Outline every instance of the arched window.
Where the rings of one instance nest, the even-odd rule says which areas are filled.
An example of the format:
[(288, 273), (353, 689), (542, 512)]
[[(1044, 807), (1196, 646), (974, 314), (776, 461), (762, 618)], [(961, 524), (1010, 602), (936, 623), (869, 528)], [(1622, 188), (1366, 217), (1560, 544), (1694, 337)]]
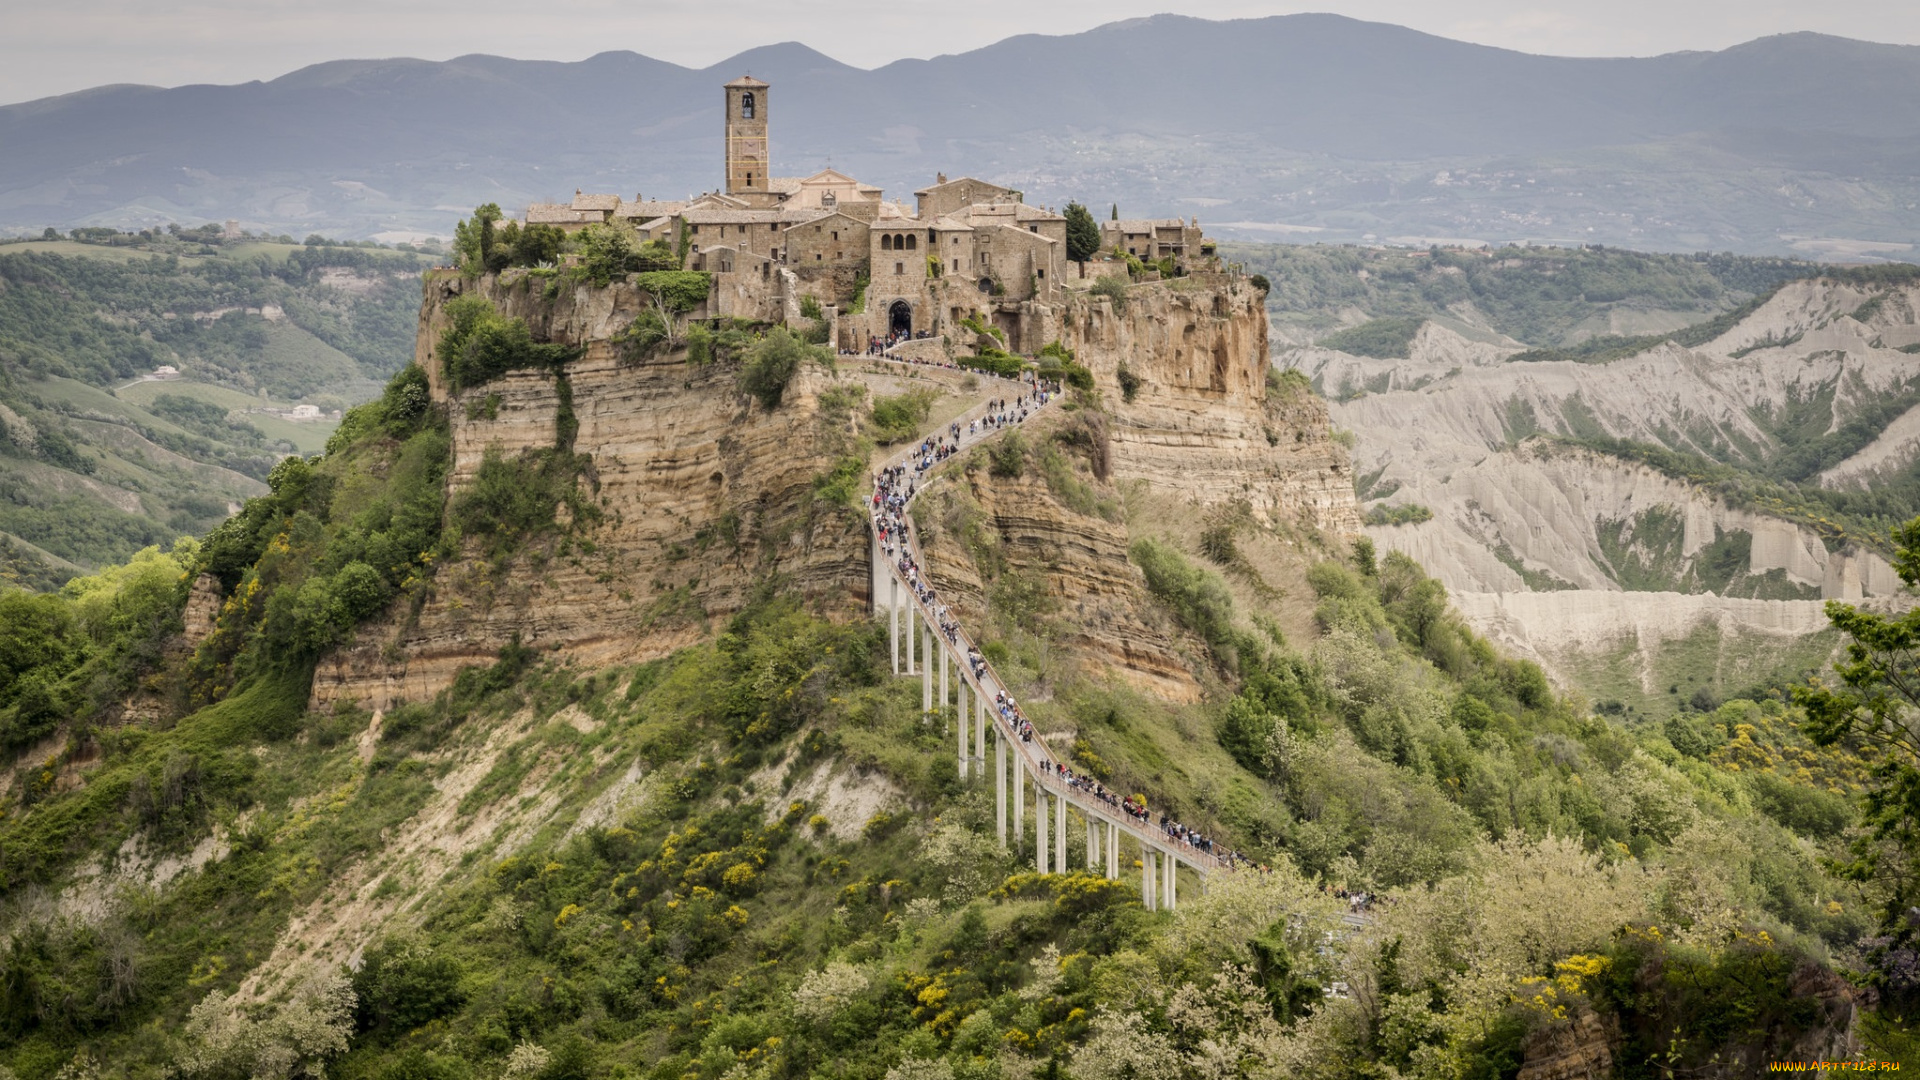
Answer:
[(741, 119), (753, 119), (755, 115), (755, 95), (750, 92), (743, 94), (741, 101)]
[(822, 206), (825, 208), (833, 208), (837, 206), (837, 197), (835, 193), (831, 191), (827, 191), (822, 193)]
[(889, 251), (893, 250), (893, 238), (891, 234), (883, 234), (882, 239), (881, 247), (883, 251)]
[(905, 238), (907, 250), (916, 250), (917, 246), (916, 237), (912, 234), (908, 234)]

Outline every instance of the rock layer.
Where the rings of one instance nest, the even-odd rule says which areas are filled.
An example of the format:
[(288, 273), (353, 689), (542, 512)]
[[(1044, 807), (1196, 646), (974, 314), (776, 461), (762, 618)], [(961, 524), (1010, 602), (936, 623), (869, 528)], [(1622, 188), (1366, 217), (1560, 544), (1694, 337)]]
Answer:
[[(649, 659), (702, 639), (771, 576), (833, 614), (856, 618), (870, 608), (870, 539), (861, 516), (814, 499), (813, 481), (832, 467), (847, 440), (821, 417), (820, 392), (845, 381), (871, 382), (874, 392), (898, 393), (900, 379), (846, 364), (838, 375), (815, 369), (798, 374), (779, 407), (770, 411), (739, 394), (729, 364), (691, 365), (679, 350), (636, 361), (624, 359), (613, 341), (646, 301), (631, 284), (568, 288), (549, 298), (544, 282), (517, 271), (476, 281), (443, 272), (428, 276), (416, 350), (435, 399), (450, 410), (454, 459), (448, 486), (456, 504), (491, 450), (505, 457), (555, 446), (564, 393), (553, 373), (520, 370), (457, 394), (447, 385), (434, 352), (452, 298), (476, 290), (505, 314), (526, 320), (535, 339), (566, 343), (582, 351), (564, 370), (577, 429), (572, 451), (587, 458), (582, 481), (599, 516), (496, 563), (470, 540), (460, 557), (438, 568), (432, 592), (417, 612), (395, 612), (322, 661), (313, 686), (316, 705), (353, 698), (377, 707), (435, 694), (464, 666), (487, 663), (513, 638), (593, 666)], [(1109, 412), (1111, 478), (1181, 493), (1197, 507), (1244, 499), (1259, 515), (1342, 535), (1358, 530), (1346, 449), (1331, 440), (1324, 406), (1309, 394), (1268, 394), (1265, 314), (1260, 294), (1240, 279), (1214, 275), (1131, 289), (1125, 311), (1080, 295), (1037, 316), (1093, 372), (1098, 398)], [(1024, 485), (987, 485), (971, 494), (1014, 570), (1037, 574), (1053, 603), (1075, 616), (1074, 648), (1128, 680), (1175, 698), (1192, 697), (1197, 686), (1127, 559), (1128, 530), (1096, 516), (1072, 513), (1031, 477)], [(1011, 396), (1010, 384), (927, 370), (924, 383), (964, 397)], [(943, 567), (962, 603), (984, 604), (982, 576), (956, 548)], [(1119, 385), (1121, 369), (1140, 381), (1130, 403)]]

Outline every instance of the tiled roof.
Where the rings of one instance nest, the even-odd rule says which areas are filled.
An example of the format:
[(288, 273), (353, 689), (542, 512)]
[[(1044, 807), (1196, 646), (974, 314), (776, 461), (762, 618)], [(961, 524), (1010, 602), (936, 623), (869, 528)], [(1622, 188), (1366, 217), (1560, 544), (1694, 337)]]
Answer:
[(959, 177), (942, 183), (938, 183), (925, 188), (916, 190), (913, 194), (920, 195), (925, 194), (939, 189), (964, 183), (970, 183), (985, 188), (1006, 192), (1013, 190), (1002, 186), (992, 184), (970, 177)]
[(582, 194), (577, 191), (571, 205), (573, 209), (584, 211), (615, 211), (621, 204), (621, 197), (616, 194)]
[(616, 213), (617, 217), (646, 221), (678, 213), (687, 208), (689, 204), (687, 200), (668, 201), (650, 200), (645, 202), (623, 203)]
[(527, 210), (526, 219), (527, 224), (580, 224), (596, 222), (601, 220), (600, 216), (579, 211), (566, 204), (531, 204)]
[(1170, 218), (1168, 219), (1122, 219), (1118, 221), (1109, 221), (1101, 223), (1103, 229), (1117, 229), (1122, 232), (1133, 233), (1151, 232), (1158, 228), (1187, 228), (1185, 219), (1179, 218)]
[(726, 83), (724, 88), (767, 88), (770, 84), (746, 75)]

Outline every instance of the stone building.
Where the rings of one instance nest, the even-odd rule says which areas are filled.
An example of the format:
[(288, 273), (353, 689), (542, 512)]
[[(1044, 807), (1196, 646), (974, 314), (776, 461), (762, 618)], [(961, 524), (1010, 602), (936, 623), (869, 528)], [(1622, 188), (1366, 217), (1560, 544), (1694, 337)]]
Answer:
[(1102, 248), (1107, 251), (1118, 250), (1145, 260), (1156, 260), (1170, 256), (1181, 262), (1200, 255), (1202, 236), (1196, 218), (1190, 223), (1177, 217), (1162, 219), (1124, 219), (1101, 222)]
[[(1025, 203), (1022, 192), (971, 177), (937, 176), (934, 184), (914, 192), (914, 203), (887, 202), (881, 189), (829, 168), (803, 178), (773, 176), (769, 150), (771, 84), (746, 76), (724, 84), (725, 180), (720, 190), (680, 202), (577, 193), (571, 204), (535, 204), (526, 220), (573, 230), (601, 223), (627, 224), (643, 240), (686, 245), (688, 266), (717, 276), (711, 315), (773, 320), (795, 316), (809, 297), (829, 316), (836, 345), (857, 351), (874, 339), (941, 338), (971, 318), (1004, 331), (1010, 351), (1034, 352), (1059, 331), (1048, 323), (1047, 309), (1084, 276), (1068, 269), (1064, 215)], [(1149, 260), (1172, 256), (1181, 272), (1201, 257), (1199, 224), (1173, 219), (1104, 223), (1102, 243)]]

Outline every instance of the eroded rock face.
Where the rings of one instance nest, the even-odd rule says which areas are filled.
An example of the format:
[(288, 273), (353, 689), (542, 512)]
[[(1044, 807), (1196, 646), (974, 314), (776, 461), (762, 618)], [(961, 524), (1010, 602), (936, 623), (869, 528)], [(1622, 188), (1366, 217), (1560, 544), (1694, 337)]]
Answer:
[[(816, 502), (812, 484), (845, 450), (844, 435), (822, 420), (818, 395), (839, 380), (871, 380), (875, 392), (898, 392), (896, 376), (810, 370), (796, 377), (780, 407), (769, 411), (738, 393), (730, 365), (693, 366), (677, 350), (636, 362), (623, 359), (612, 340), (641, 309), (645, 297), (627, 284), (544, 295), (546, 282), (513, 272), (473, 282), (449, 273), (428, 276), (415, 355), (452, 424), (451, 499), (468, 489), (490, 450), (507, 457), (556, 445), (565, 393), (552, 373), (523, 370), (454, 394), (433, 355), (449, 300), (476, 289), (505, 314), (526, 320), (535, 337), (582, 348), (565, 373), (576, 427), (572, 450), (589, 458), (582, 481), (599, 516), (497, 562), (471, 540), (461, 558), (438, 569), (431, 596), (418, 612), (397, 611), (321, 662), (313, 687), (316, 706), (353, 698), (375, 707), (434, 695), (465, 665), (489, 663), (512, 638), (595, 666), (651, 659), (704, 638), (748, 601), (754, 583), (772, 574), (830, 614), (860, 618), (870, 609), (870, 539), (860, 514)], [(1330, 439), (1325, 407), (1308, 392), (1268, 392), (1265, 312), (1259, 292), (1225, 276), (1134, 289), (1125, 313), (1081, 296), (1037, 316), (1092, 372), (1106, 408), (1111, 483), (1142, 482), (1183, 495), (1198, 507), (1244, 500), (1258, 516), (1341, 536), (1358, 531), (1346, 449)], [(1072, 628), (1074, 650), (1144, 689), (1182, 700), (1199, 692), (1173, 631), (1162, 624), (1129, 557), (1125, 526), (1066, 508), (1032, 475), (1018, 483), (975, 484), (967, 496), (1016, 572), (1033, 575)], [(985, 603), (986, 589), (968, 551), (951, 546), (935, 558), (963, 612)], [(928, 379), (949, 393), (1009, 396), (1008, 384), (985, 383), (964, 392), (959, 376)], [(1122, 368), (1139, 381), (1131, 403), (1119, 383)]]
[[(923, 496), (924, 510), (918, 514), (928, 578), (964, 626), (986, 626), (989, 592), (998, 586), (999, 603), (1031, 608), (1035, 617), (1052, 622), (1064, 644), (1084, 663), (1115, 675), (1140, 690), (1174, 701), (1195, 701), (1200, 691), (1189, 659), (1181, 654), (1178, 632), (1155, 610), (1140, 573), (1129, 560), (1130, 533), (1124, 523), (1070, 509), (1032, 469), (1019, 478), (993, 477), (977, 460), (938, 478)], [(1116, 506), (1119, 494), (1100, 484), (1100, 493)], [(1023, 432), (1044, 441), (1049, 427)]]
[[(527, 318), (536, 333), (586, 349), (566, 370), (577, 428), (572, 449), (591, 458), (581, 481), (601, 519), (577, 524), (561, 542), (534, 543), (498, 566), (471, 541), (461, 560), (440, 568), (432, 595), (415, 618), (405, 611), (363, 629), (352, 645), (324, 658), (314, 681), (315, 704), (358, 698), (375, 707), (433, 695), (464, 665), (488, 663), (513, 637), (596, 666), (655, 658), (697, 640), (746, 603), (753, 582), (769, 572), (836, 611), (854, 614), (866, 605), (865, 526), (857, 514), (814, 501), (811, 480), (833, 464), (819, 421), (816, 394), (832, 382), (824, 370), (802, 371), (779, 409), (769, 411), (736, 392), (732, 370), (690, 365), (677, 353), (627, 363), (608, 340), (638, 309), (638, 295), (625, 285), (562, 296), (551, 306), (509, 282), (480, 285), (505, 313)], [(560, 384), (547, 372), (517, 371), (465, 393), (451, 393), (430, 354), (458, 282), (430, 280), (418, 356), (429, 373), (435, 399), (449, 405), (455, 458), (448, 482), (455, 501), (469, 485), (490, 447), (505, 456), (554, 446), (561, 403)]]
[[(1246, 499), (1257, 515), (1272, 522), (1302, 520), (1333, 536), (1359, 531), (1348, 450), (1331, 439), (1325, 404), (1312, 394), (1268, 394), (1268, 333), (1263, 294), (1242, 280), (1210, 275), (1131, 289), (1125, 312), (1115, 313), (1109, 300), (1072, 297), (1061, 322), (1062, 340), (1093, 373), (1104, 405), (1112, 411), (1113, 474), (1188, 494), (1199, 505)], [(1122, 368), (1140, 382), (1131, 402), (1127, 401), (1120, 378)]]

